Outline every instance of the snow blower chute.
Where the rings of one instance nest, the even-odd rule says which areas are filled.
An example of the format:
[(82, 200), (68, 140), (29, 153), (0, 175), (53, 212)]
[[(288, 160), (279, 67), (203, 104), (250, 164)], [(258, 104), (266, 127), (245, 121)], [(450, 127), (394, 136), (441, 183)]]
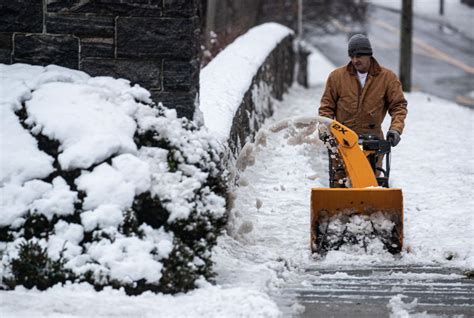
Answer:
[[(323, 254), (329, 250), (337, 250), (344, 244), (357, 244), (366, 248), (368, 240), (378, 239), (390, 253), (397, 253), (401, 251), (403, 243), (403, 201), (401, 189), (388, 188), (388, 180), (390, 168), (390, 142), (371, 136), (359, 137), (356, 133), (335, 120), (324, 121), (330, 133), (332, 145), (337, 149), (337, 154), (342, 162), (345, 173), (350, 182), (349, 188), (311, 188), (311, 251)], [(382, 168), (380, 163), (385, 155), (386, 169)]]

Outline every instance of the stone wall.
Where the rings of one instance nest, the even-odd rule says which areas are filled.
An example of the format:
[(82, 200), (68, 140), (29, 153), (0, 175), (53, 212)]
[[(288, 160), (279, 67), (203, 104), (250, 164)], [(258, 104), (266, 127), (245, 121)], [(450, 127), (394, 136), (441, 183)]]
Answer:
[(259, 69), (243, 99), (234, 117), (229, 138), (229, 146), (233, 156), (237, 157), (240, 151), (246, 142), (253, 141), (256, 133), (260, 128), (266, 118), (270, 117), (273, 113), (274, 107), (273, 103), (275, 99), (282, 100), (283, 94), (287, 92), (295, 79), (294, 74), (297, 58), (297, 53), (293, 41), (293, 36), (288, 36), (273, 50)]
[(179, 115), (192, 118), (199, 87), (199, 70), (200, 0), (0, 0), (0, 63), (24, 63), (42, 65), (55, 64), (84, 71), (94, 76), (101, 75), (126, 78), (150, 90), (155, 101), (162, 102), (168, 107), (176, 108)]

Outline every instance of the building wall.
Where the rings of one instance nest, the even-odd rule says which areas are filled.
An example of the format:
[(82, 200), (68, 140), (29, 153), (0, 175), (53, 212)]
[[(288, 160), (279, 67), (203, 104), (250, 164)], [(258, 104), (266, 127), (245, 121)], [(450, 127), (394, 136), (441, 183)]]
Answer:
[(199, 87), (199, 70), (200, 0), (0, 0), (0, 63), (25, 63), (42, 65), (55, 64), (84, 71), (94, 76), (101, 75), (126, 78), (150, 90), (155, 101), (164, 103), (166, 107), (176, 108), (179, 115), (192, 118)]

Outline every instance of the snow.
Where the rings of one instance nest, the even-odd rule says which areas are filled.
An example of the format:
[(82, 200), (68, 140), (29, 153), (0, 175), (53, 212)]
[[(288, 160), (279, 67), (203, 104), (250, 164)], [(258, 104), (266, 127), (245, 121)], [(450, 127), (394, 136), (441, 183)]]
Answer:
[[(368, 215), (363, 215), (357, 214), (352, 209), (348, 209), (332, 216), (324, 215), (325, 213), (320, 214), (318, 223), (319, 235), (318, 240), (321, 252), (336, 247), (340, 251), (346, 251), (352, 254), (358, 253), (373, 254), (377, 254), (384, 253), (384, 248), (389, 247), (396, 247), (397, 241), (395, 237), (392, 241), (392, 231), (395, 223), (390, 220), (390, 215), (386, 215), (382, 212), (378, 212)], [(351, 242), (351, 244), (346, 243)]]
[(128, 182), (123, 178), (122, 174), (108, 164), (105, 163), (98, 166), (91, 172), (85, 171), (75, 182), (78, 189), (87, 193), (83, 206), (84, 209), (94, 209), (102, 205), (111, 204), (116, 204), (121, 208), (126, 209), (131, 207), (134, 199), (135, 190), (133, 184)]
[(105, 229), (109, 227), (117, 228), (122, 221), (123, 216), (120, 206), (113, 204), (101, 204), (94, 210), (86, 211), (81, 214), (81, 223), (84, 227), (84, 231), (90, 232), (97, 228)]
[(38, 199), (32, 202), (29, 208), (30, 211), (44, 215), (48, 220), (52, 219), (54, 215), (71, 215), (74, 211), (74, 204), (77, 200), (77, 193), (73, 192), (62, 177), (56, 177), (52, 182), (52, 186), (48, 185), (48, 190)]
[[(223, 235), (213, 253), (217, 274), (215, 287), (203, 281), (198, 290), (174, 296), (147, 293), (134, 297), (126, 296), (123, 290), (105, 289), (99, 293), (87, 284), (56, 286), (44, 292), (17, 287), (14, 291), (1, 291), (0, 308), (3, 317), (58, 317), (155, 316), (178, 317), (276, 317), (283, 315), (281, 292), (287, 283), (305, 283), (305, 269), (317, 262), (320, 266), (377, 264), (392, 265), (434, 264), (470, 269), (474, 268), (473, 205), (474, 174), (473, 137), (473, 112), (454, 103), (421, 93), (406, 94), (409, 104), (409, 115), (401, 143), (392, 151), (392, 186), (403, 188), (405, 217), (405, 249), (400, 260), (387, 253), (366, 255), (347, 251), (330, 251), (325, 259), (313, 259), (309, 250), (309, 192), (312, 187), (327, 187), (327, 154), (314, 129), (307, 129), (315, 115), (328, 69), (333, 68), (316, 50), (310, 59), (311, 89), (293, 86), (282, 102), (275, 102), (275, 114), (266, 124), (255, 144), (244, 147), (237, 188), (233, 192), (234, 202), (227, 234)], [(95, 216), (84, 213), (84, 226), (116, 227), (113, 201), (125, 208), (130, 205), (130, 196), (150, 187), (148, 181), (133, 176), (134, 166), (140, 175), (151, 169), (152, 191), (170, 197), (187, 193), (196, 187), (200, 178), (191, 180), (186, 175), (164, 172), (162, 163), (167, 157), (167, 151), (143, 147), (138, 153), (127, 143), (130, 127), (125, 119), (126, 130), (120, 133), (122, 144), (99, 155), (124, 152), (141, 160), (127, 158), (95, 167), (92, 172), (83, 174), (77, 185), (88, 192), (88, 207), (96, 212)], [(91, 257), (98, 261), (116, 264), (110, 275), (117, 277), (132, 276), (154, 280), (159, 279), (159, 272), (152, 270), (160, 263), (142, 252), (149, 250), (152, 245), (119, 236), (113, 244), (90, 246)], [(244, 82), (244, 78), (230, 76), (235, 71), (216, 66), (203, 71), (204, 83), (216, 83), (200, 96), (204, 106), (209, 100), (209, 107), (221, 107), (211, 120), (205, 117), (205, 121), (219, 137), (228, 136), (229, 122), (235, 111), (235, 94), (244, 91), (244, 85), (236, 92), (223, 93), (222, 89), (230, 79)], [(20, 216), (34, 200), (52, 198), (50, 187), (37, 180), (24, 182), (16, 181), (2, 187), (2, 208), (13, 206), (15, 210), (7, 213), (7, 224)], [(160, 255), (165, 256), (171, 249), (172, 236), (143, 228), (144, 234), (159, 243)], [(388, 305), (393, 317), (403, 317), (409, 314), (416, 302), (405, 304), (400, 295), (391, 299)], [(68, 240), (73, 246), (83, 234), (82, 226), (67, 229), (61, 223), (56, 230), (57, 239)], [(147, 112), (128, 103), (130, 95), (146, 97), (142, 90), (135, 95), (126, 93), (120, 101), (120, 114)], [(18, 177), (23, 171), (11, 172), (7, 180), (27, 180), (37, 178), (40, 167), (29, 166), (29, 177)], [(160, 126), (159, 120), (137, 114), (138, 127)], [(237, 62), (232, 66), (240, 70), (253, 62), (234, 55), (220, 58)], [(96, 181), (109, 189), (110, 193), (120, 199), (108, 201), (95, 186)], [(186, 200), (173, 206), (174, 217), (185, 215), (188, 208)], [(38, 110), (37, 125), (44, 129), (55, 126)], [(81, 141), (63, 130), (58, 136), (64, 141), (71, 140), (70, 149)], [(91, 98), (104, 102), (105, 97), (96, 92), (93, 85), (89, 83), (83, 92), (91, 92)], [(75, 162), (71, 158), (63, 161), (66, 166), (88, 165), (96, 160)], [(287, 297), (289, 312), (302, 311), (294, 299)], [(23, 93), (10, 98), (9, 107), (15, 110), (16, 100), (28, 97)], [(166, 186), (175, 179), (182, 180), (182, 187), (170, 189)], [(272, 26), (272, 31), (284, 37), (286, 30)], [(170, 135), (174, 133), (173, 127), (165, 127), (162, 132)], [(40, 69), (32, 67), (31, 74), (42, 74)], [(85, 106), (92, 116), (98, 110)], [(345, 278), (344, 273), (335, 273), (334, 278)], [(283, 122), (280, 129), (269, 129), (274, 125)], [(18, 77), (23, 76), (23, 68), (19, 67)], [(114, 187), (114, 181), (120, 180), (121, 186)], [(251, 79), (247, 76), (245, 83), (247, 89)], [(40, 151), (31, 144), (33, 154)], [(124, 249), (132, 253), (121, 254)], [(111, 209), (104, 213), (99, 209)]]
[(124, 181), (133, 185), (135, 195), (138, 195), (147, 191), (148, 191), (151, 185), (151, 181), (150, 170), (149, 165), (136, 157), (129, 154), (125, 154), (115, 157), (112, 161), (112, 165), (116, 170), (120, 172)]
[[(279, 310), (271, 299), (266, 295), (250, 290), (242, 288), (225, 289), (219, 286), (212, 286), (206, 285), (200, 289), (186, 294), (174, 296), (166, 295), (157, 295), (149, 293), (133, 297), (126, 296), (123, 291), (107, 289), (101, 292), (95, 292), (91, 286), (82, 284), (80, 285), (69, 285), (65, 287), (56, 286), (46, 292), (40, 292), (36, 290), (27, 290), (23, 288), (17, 288), (16, 292), (2, 293), (0, 300), (2, 317), (23, 317), (48, 318), (71, 317), (159, 317), (213, 317), (217, 318), (226, 317), (244, 317), (250, 314), (256, 317), (278, 317)], [(22, 305), (18, 306), (19, 298)]]
[(200, 73), (200, 110), (202, 111), (205, 125), (211, 129), (221, 140), (226, 141), (229, 135), (234, 115), (241, 103), (244, 95), (250, 88), (253, 78), (271, 51), (286, 37), (294, 33), (291, 29), (276, 23), (266, 23), (256, 27), (239, 37), (216, 56)]
[[(136, 129), (136, 122), (129, 116), (131, 104), (135, 99), (130, 94), (127, 99), (119, 95), (120, 100), (114, 100), (116, 94), (96, 85), (95, 81), (81, 85), (74, 83), (67, 83), (55, 82), (42, 85), (40, 89), (33, 92), (32, 100), (25, 102), (29, 117), (26, 123), (34, 127), (33, 132), (41, 133), (51, 139), (58, 140), (62, 146), (62, 151), (58, 158), (59, 163), (64, 170), (71, 170), (77, 168), (85, 169), (96, 163), (100, 162), (115, 154), (136, 152), (136, 146), (133, 140), (133, 136)], [(73, 107), (64, 107), (64, 105), (73, 105)], [(55, 104), (51, 102), (54, 98)]]
[[(0, 186), (7, 183), (20, 185), (27, 180), (35, 178), (42, 178), (48, 175), (54, 170), (52, 164), (54, 159), (45, 153), (38, 150), (37, 142), (21, 125), (18, 121), (12, 110), (7, 103), (0, 103), (0, 163), (2, 170), (0, 177)], [(14, 157), (6, 156), (8, 152), (16, 155)], [(22, 148), (17, 146), (22, 144)]]
[(413, 313), (413, 309), (414, 310), (418, 304), (416, 297), (412, 302), (406, 303), (402, 299), (407, 297), (401, 294), (397, 294), (397, 295), (391, 298), (387, 307), (391, 309), (390, 318), (426, 318), (433, 317), (433, 315), (429, 315), (425, 312), (421, 313)]
[(82, 226), (78, 224), (69, 224), (63, 221), (59, 221), (55, 226), (54, 230), (55, 234), (48, 238), (48, 256), (53, 260), (58, 260), (62, 254), (64, 256), (68, 258), (73, 258), (81, 254), (82, 248), (78, 245), (84, 236), (84, 230)]
[(319, 50), (315, 49), (311, 49), (311, 53), (308, 57), (308, 64), (314, 67), (308, 67), (308, 82), (310, 86), (317, 86), (323, 84), (329, 75), (334, 69), (334, 65), (330, 62), (328, 58), (322, 54)]
[(60, 176), (53, 180), (53, 185), (39, 180), (32, 180), (27, 182), (22, 186), (12, 184), (8, 184), (0, 188), (0, 205), (2, 209), (2, 218), (0, 218), (0, 226), (6, 226), (16, 222), (19, 226), (18, 220), (21, 224), (21, 218), (28, 210), (37, 212), (45, 215), (50, 221), (54, 215), (66, 215), (74, 213), (74, 203), (77, 197), (76, 193), (70, 191), (69, 187)]
[(163, 264), (154, 258), (150, 253), (155, 247), (155, 243), (135, 237), (121, 237), (116, 239), (112, 242), (107, 240), (92, 243), (88, 250), (91, 257), (99, 264), (107, 264), (110, 268), (108, 274), (113, 279), (132, 282), (144, 279), (149, 283), (158, 282), (162, 276), (161, 271)]
[(474, 242), (473, 237), (474, 219), (472, 212), (474, 192), (473, 119), (472, 110), (423, 93), (413, 93), (408, 96), (409, 105), (412, 105), (407, 122), (408, 129), (402, 136), (402, 140), (392, 157), (393, 168), (391, 177), (394, 186), (402, 188), (404, 193), (406, 245), (411, 247), (420, 260), (424, 259), (444, 262), (446, 254), (452, 254), (457, 265), (472, 268), (474, 267)]

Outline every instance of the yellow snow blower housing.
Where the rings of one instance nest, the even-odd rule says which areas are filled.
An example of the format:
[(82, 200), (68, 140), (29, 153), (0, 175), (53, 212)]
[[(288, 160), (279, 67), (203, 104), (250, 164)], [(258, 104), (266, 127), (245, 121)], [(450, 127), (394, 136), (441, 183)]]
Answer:
[[(401, 251), (403, 243), (403, 199), (401, 189), (379, 187), (379, 184), (388, 187), (388, 175), (378, 178), (375, 173), (378, 169), (389, 173), (390, 157), (390, 144), (386, 141), (372, 139), (362, 144), (357, 134), (337, 121), (333, 121), (328, 125), (329, 131), (336, 142), (337, 151), (344, 164), (345, 173), (350, 181), (351, 188), (311, 188), (311, 252), (324, 253), (332, 249), (339, 249), (344, 243), (354, 243), (366, 247), (366, 239), (378, 238), (390, 253), (397, 253)], [(372, 154), (386, 156), (387, 170), (377, 168), (376, 161), (381, 158), (368, 158)]]

